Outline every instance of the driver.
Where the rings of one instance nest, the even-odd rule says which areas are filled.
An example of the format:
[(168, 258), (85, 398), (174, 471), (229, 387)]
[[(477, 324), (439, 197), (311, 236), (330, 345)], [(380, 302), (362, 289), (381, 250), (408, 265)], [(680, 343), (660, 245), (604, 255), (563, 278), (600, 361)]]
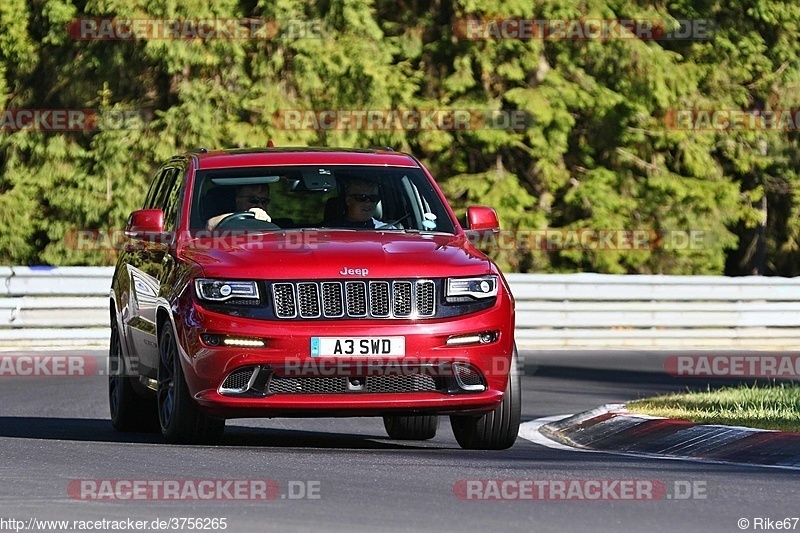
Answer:
[[(265, 210), (270, 201), (270, 193), (268, 184), (236, 185), (235, 196), (235, 212), (237, 213), (250, 211), (254, 213), (257, 220), (261, 220), (267, 222), (271, 222), (271, 218)], [(221, 220), (235, 213), (233, 213), (226, 213), (208, 219), (206, 230), (210, 231), (214, 230)]]

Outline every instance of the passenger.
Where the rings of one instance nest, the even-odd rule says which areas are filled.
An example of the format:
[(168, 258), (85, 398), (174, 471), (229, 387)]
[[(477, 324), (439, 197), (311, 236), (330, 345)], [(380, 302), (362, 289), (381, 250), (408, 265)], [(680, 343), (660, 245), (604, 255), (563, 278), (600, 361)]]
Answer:
[(375, 218), (377, 206), (380, 201), (379, 187), (376, 183), (361, 179), (349, 180), (344, 185), (346, 211), (344, 219), (336, 221), (331, 225), (339, 227), (372, 229), (376, 228), (391, 229), (396, 229)]

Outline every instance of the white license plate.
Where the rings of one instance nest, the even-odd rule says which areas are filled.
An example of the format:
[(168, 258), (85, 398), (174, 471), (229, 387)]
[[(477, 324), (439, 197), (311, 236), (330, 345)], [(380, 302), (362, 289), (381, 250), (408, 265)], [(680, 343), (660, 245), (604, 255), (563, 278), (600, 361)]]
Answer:
[(400, 336), (392, 337), (311, 337), (311, 357), (339, 356), (405, 356), (405, 338)]

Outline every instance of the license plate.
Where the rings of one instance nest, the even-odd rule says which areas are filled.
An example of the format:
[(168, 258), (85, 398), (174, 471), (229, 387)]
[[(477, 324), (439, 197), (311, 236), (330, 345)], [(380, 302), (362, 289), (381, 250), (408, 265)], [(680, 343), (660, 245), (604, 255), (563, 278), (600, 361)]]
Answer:
[(400, 336), (392, 337), (311, 337), (311, 357), (340, 356), (405, 356), (405, 338)]

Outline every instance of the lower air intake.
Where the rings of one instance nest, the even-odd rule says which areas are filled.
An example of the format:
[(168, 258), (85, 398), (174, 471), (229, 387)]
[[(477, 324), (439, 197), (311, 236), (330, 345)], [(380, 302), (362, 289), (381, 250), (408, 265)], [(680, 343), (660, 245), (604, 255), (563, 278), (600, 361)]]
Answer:
[(426, 374), (415, 374), (411, 375), (391, 376), (369, 376), (365, 378), (365, 386), (357, 391), (348, 388), (348, 377), (304, 377), (300, 378), (272, 376), (267, 389), (268, 394), (332, 394), (365, 392), (370, 393), (390, 393), (429, 392), (438, 390), (434, 378)]
[(458, 384), (462, 389), (472, 391), (481, 391), (485, 390), (483, 380), (479, 372), (470, 365), (466, 364), (455, 363), (453, 366), (455, 377)]
[(256, 368), (247, 368), (234, 371), (225, 379), (219, 390), (220, 394), (240, 394), (245, 392), (249, 389), (251, 382), (257, 370)]

